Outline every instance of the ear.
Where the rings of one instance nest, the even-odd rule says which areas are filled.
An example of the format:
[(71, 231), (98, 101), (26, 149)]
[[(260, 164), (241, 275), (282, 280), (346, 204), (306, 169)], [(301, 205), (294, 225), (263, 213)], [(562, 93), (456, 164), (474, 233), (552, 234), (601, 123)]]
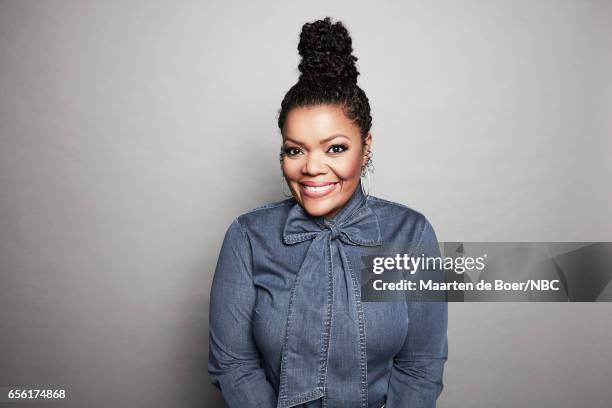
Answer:
[(366, 165), (368, 161), (370, 155), (372, 144), (372, 134), (370, 133), (369, 132), (363, 142), (363, 152), (362, 163), (362, 167)]

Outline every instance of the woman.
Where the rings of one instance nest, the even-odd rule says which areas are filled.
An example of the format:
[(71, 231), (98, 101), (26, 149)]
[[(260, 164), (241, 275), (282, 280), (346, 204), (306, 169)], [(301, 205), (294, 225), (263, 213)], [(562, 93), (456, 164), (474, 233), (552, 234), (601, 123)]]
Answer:
[[(325, 19), (303, 25), (298, 49), (302, 57), (299, 80), (287, 93), (282, 103), (278, 121), (283, 140), (281, 152), (282, 174), (292, 193), (291, 198), (254, 209), (236, 218), (226, 233), (213, 279), (210, 306), (210, 351), (208, 368), (213, 384), (221, 390), (227, 406), (239, 408), (338, 407), (433, 408), (442, 388), (443, 365), (447, 357), (447, 304), (443, 302), (366, 302), (361, 299), (361, 276), (359, 272), (362, 249), (413, 243), (412, 252), (422, 254), (425, 242), (436, 242), (434, 231), (424, 216), (410, 208), (364, 194), (360, 178), (370, 167), (371, 121), (369, 102), (365, 94), (357, 85), (357, 72), (350, 35), (342, 24)], [(425, 256), (440, 256), (435, 245), (426, 251)]]

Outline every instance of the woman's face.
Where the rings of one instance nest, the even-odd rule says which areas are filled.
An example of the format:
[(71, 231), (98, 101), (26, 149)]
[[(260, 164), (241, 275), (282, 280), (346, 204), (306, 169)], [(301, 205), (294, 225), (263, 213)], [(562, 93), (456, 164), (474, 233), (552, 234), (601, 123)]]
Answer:
[(359, 183), (362, 168), (367, 162), (367, 156), (371, 143), (371, 135), (362, 141), (359, 127), (345, 115), (342, 107), (335, 105), (317, 105), (317, 106), (293, 108), (288, 114), (283, 129), (283, 158), (282, 170), (294, 197), (311, 216), (333, 217), (348, 202)]

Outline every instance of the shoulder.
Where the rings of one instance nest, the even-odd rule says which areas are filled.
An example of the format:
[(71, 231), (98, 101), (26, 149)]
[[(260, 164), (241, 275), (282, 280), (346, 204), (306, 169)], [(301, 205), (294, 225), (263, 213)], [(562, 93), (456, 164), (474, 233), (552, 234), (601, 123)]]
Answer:
[(406, 205), (373, 196), (367, 196), (367, 205), (375, 212), (379, 219), (383, 219), (389, 221), (395, 219), (399, 221), (411, 221), (418, 224), (424, 224), (428, 221), (424, 214)]
[(273, 202), (259, 206), (244, 212), (236, 217), (235, 221), (243, 230), (247, 234), (249, 230), (272, 230), (283, 224), (288, 213), (295, 203), (294, 198), (290, 198), (281, 201)]
[(423, 213), (403, 204), (387, 200), (373, 196), (367, 196), (367, 205), (372, 209), (378, 218), (381, 229), (386, 230), (388, 237), (399, 236), (412, 240), (420, 241), (424, 236), (434, 233), (433, 228), (429, 220)]
[(224, 238), (224, 245), (232, 248), (239, 249), (251, 246), (255, 243), (268, 240), (272, 237), (280, 235), (288, 212), (296, 202), (292, 199), (287, 199), (282, 201), (274, 202), (259, 206), (244, 212), (235, 217), (227, 229)]

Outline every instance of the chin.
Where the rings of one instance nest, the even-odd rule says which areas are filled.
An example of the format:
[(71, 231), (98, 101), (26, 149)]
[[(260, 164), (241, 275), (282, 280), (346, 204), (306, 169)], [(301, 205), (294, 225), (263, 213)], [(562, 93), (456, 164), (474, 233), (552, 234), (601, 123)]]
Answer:
[(324, 205), (313, 203), (305, 203), (304, 208), (308, 214), (314, 217), (318, 217), (325, 216), (335, 210), (335, 207), (328, 205)]
[(314, 198), (302, 195), (300, 198), (301, 200), (301, 204), (305, 211), (310, 215), (316, 217), (326, 216), (330, 213), (339, 208), (340, 197), (333, 196), (329, 197), (321, 198)]

